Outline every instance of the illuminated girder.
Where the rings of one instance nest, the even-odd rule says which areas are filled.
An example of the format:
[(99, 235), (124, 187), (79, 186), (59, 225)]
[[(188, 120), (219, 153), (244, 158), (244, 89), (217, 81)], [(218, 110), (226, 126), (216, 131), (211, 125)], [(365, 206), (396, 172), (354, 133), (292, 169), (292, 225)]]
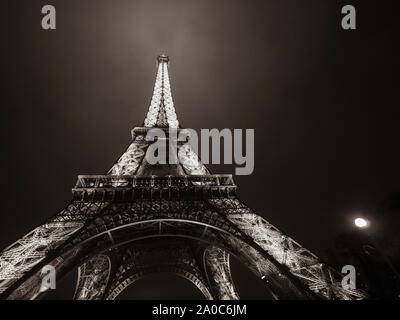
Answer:
[(112, 167), (107, 174), (120, 176), (121, 175), (134, 175), (142, 160), (145, 154), (145, 150), (149, 144), (144, 140), (143, 136), (134, 137), (134, 141), (130, 144), (128, 148), (119, 159)]
[(84, 222), (91, 217), (100, 208), (106, 205), (103, 203), (72, 203), (64, 210), (44, 224), (38, 227), (5, 249), (0, 255), (0, 293), (5, 291), (9, 286), (32, 269), (36, 265), (44, 259), (50, 251), (56, 248), (68, 239), (83, 226)]
[(216, 299), (221, 300), (238, 300), (239, 296), (233, 284), (230, 270), (229, 255), (227, 252), (216, 246), (209, 246), (205, 248), (203, 255), (203, 265), (211, 291)]
[(78, 280), (76, 288), (75, 293), (74, 299), (81, 300), (92, 300), (101, 299), (105, 292), (107, 283), (108, 283), (111, 270), (111, 261), (108, 255), (104, 254), (98, 254), (78, 268)]

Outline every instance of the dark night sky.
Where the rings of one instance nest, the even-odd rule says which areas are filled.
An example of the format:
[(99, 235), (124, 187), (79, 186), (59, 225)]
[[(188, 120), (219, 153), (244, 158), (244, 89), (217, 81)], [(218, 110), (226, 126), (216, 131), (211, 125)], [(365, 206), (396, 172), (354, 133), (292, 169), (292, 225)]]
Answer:
[[(6, 246), (61, 209), (70, 199), (70, 190), (79, 174), (103, 174), (129, 143), (131, 128), (141, 125), (148, 108), (156, 71), (155, 57), (163, 51), (171, 57), (170, 76), (178, 118), (183, 126), (194, 128), (255, 128), (255, 170), (253, 175), (236, 177), (240, 198), (256, 212), (302, 244), (319, 254), (332, 245), (336, 236), (349, 230), (356, 212), (369, 212), (389, 193), (400, 189), (399, 150), (398, 72), (399, 60), (394, 51), (398, 36), (394, 11), (388, 0), (379, 2), (318, 0), (297, 1), (176, 0), (160, 1), (106, 0), (32, 1), (13, 0), (2, 3), (3, 20), (2, 77), (3, 142), (2, 149), (2, 208), (0, 216), (0, 247)], [(357, 31), (345, 31), (340, 28), (341, 6), (352, 3), (357, 9)], [(41, 7), (46, 4), (54, 4), (57, 11), (57, 29), (52, 31), (41, 30)], [(158, 280), (164, 289), (174, 284), (174, 278), (163, 282), (155, 276), (144, 287), (154, 289)], [(234, 173), (230, 166), (213, 166), (214, 173)], [(196, 295), (177, 280), (180, 288), (191, 297)], [(251, 297), (251, 290), (244, 284), (245, 297)], [(237, 266), (234, 273), (242, 270)]]

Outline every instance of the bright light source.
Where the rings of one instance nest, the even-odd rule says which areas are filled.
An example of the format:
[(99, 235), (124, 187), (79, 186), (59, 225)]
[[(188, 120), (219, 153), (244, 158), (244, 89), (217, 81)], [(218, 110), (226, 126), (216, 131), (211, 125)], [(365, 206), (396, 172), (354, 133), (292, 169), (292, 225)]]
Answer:
[(355, 225), (360, 228), (364, 228), (368, 226), (368, 221), (362, 218), (356, 218), (354, 221)]

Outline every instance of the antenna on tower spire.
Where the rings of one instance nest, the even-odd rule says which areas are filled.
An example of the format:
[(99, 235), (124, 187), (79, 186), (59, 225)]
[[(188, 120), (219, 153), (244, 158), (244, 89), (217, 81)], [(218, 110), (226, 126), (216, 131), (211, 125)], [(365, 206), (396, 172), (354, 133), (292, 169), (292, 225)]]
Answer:
[(164, 54), (161, 54), (157, 56), (157, 59), (158, 63), (163, 63), (161, 62), (169, 63), (169, 58), (168, 56)]

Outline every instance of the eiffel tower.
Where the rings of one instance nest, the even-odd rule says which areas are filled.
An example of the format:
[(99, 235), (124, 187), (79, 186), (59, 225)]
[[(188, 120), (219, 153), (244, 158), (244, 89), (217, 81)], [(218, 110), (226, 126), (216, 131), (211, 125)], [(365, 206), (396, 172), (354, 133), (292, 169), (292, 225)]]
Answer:
[[(49, 265), (55, 268), (58, 280), (78, 266), (78, 276), (74, 299), (114, 299), (125, 289), (139, 279), (153, 273), (168, 272), (178, 275), (192, 282), (207, 299), (239, 299), (230, 272), (230, 254), (234, 256), (264, 282), (266, 290), (276, 299), (361, 299), (367, 297), (359, 290), (343, 288), (341, 284), (342, 275), (325, 264), (316, 256), (252, 211), (239, 200), (235, 193), (236, 186), (231, 175), (214, 175), (203, 165), (190, 145), (171, 136), (168, 132), (181, 130), (175, 111), (168, 74), (169, 58), (163, 54), (157, 57), (158, 65), (153, 95), (143, 126), (132, 129), (132, 141), (124, 153), (105, 175), (80, 175), (72, 192), (72, 199), (66, 208), (2, 251), (0, 258), (0, 299), (36, 299), (47, 292), (41, 289), (42, 268)], [(153, 141), (146, 140), (146, 134), (152, 127), (165, 131), (168, 142), (177, 144), (177, 164), (149, 164), (146, 154)]]

